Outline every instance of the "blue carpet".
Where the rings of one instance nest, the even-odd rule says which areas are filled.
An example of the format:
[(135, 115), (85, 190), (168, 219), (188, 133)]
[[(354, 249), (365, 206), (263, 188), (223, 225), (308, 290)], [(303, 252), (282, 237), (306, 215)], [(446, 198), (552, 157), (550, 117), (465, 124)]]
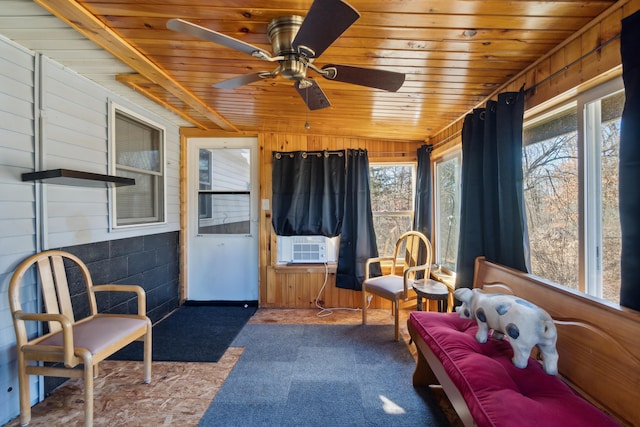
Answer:
[(394, 326), (300, 325), (246, 324), (230, 346), (245, 347), (244, 352), (200, 422), (200, 426), (382, 426), (448, 426), (446, 419), (428, 388), (414, 388), (411, 381), (415, 363), (404, 343), (391, 341)]
[[(198, 305), (183, 305), (179, 309), (163, 320), (154, 325), (152, 331), (152, 361), (193, 362), (217, 362), (248, 320), (256, 311), (256, 307), (224, 306)], [(143, 344), (140, 340), (130, 344), (110, 357), (111, 360), (129, 360), (138, 361), (143, 360)]]

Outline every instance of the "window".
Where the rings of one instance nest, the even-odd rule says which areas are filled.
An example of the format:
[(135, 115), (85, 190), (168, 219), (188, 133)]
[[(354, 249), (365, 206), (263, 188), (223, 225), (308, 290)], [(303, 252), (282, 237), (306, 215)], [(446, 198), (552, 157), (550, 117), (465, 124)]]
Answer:
[(620, 120), (624, 103), (624, 93), (621, 89), (621, 82), (617, 80), (580, 95), (564, 106), (528, 119), (525, 125), (523, 159), (525, 200), (529, 232), (532, 273), (569, 287), (615, 303), (619, 303), (621, 237), (618, 213), (618, 156)]
[(250, 234), (251, 185), (250, 148), (231, 148), (215, 149), (201, 148), (199, 152), (198, 227), (198, 234)]
[(460, 224), (461, 160), (461, 151), (447, 155), (434, 162), (435, 168), (435, 192), (434, 196), (435, 206), (435, 262), (455, 272), (456, 267), (458, 247), (458, 240)]
[(400, 235), (412, 229), (414, 216), (415, 178), (416, 173), (414, 164), (376, 164), (372, 163), (369, 168), (371, 204), (378, 249), (380, 256), (392, 256), (395, 244)]
[(113, 125), (112, 140), (113, 167), (117, 175), (135, 179), (136, 184), (132, 186), (117, 187), (115, 191), (114, 210), (114, 219), (113, 224), (117, 227), (157, 223), (162, 223), (165, 219), (165, 195), (164, 158), (165, 132), (163, 128), (144, 119), (136, 114), (112, 105), (112, 121)]

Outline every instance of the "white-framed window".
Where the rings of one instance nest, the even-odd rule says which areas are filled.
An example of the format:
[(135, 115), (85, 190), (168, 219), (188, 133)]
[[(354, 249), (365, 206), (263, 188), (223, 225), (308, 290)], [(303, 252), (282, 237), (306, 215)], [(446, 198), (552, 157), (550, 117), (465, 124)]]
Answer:
[(116, 175), (135, 179), (135, 185), (116, 187), (112, 194), (112, 228), (135, 226), (164, 223), (166, 210), (165, 201), (165, 128), (138, 114), (111, 102), (110, 111), (110, 140), (111, 166), (112, 172)]
[(395, 244), (399, 236), (413, 228), (415, 197), (416, 167), (415, 163), (370, 163), (369, 167), (371, 204), (379, 256), (392, 256)]
[(615, 303), (619, 303), (621, 237), (618, 210), (618, 157), (620, 122), (624, 103), (624, 93), (621, 79), (617, 79), (580, 94), (563, 104), (525, 116), (523, 157), (524, 187), (531, 255), (532, 273), (568, 287)]
[(452, 271), (456, 269), (460, 223), (461, 174), (462, 150), (456, 150), (434, 161), (434, 202), (435, 210), (434, 221), (435, 227), (434, 231), (435, 243), (435, 262), (440, 265)]

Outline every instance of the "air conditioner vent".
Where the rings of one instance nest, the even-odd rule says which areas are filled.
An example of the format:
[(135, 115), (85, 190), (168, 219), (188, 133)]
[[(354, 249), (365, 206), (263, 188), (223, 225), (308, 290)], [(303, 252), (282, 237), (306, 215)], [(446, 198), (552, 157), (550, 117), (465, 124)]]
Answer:
[(337, 238), (328, 238), (324, 236), (278, 236), (278, 263), (328, 263), (336, 261), (336, 248)]

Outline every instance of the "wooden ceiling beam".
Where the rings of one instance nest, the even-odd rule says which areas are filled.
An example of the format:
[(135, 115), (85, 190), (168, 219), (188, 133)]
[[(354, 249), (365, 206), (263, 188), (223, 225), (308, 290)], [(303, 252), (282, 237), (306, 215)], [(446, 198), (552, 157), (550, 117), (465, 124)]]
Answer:
[(116, 80), (126, 85), (136, 91), (141, 93), (158, 104), (161, 105), (170, 110), (185, 120), (191, 123), (195, 126), (203, 130), (207, 130), (210, 127), (196, 120), (191, 116), (187, 114), (153, 93), (151, 86), (155, 86), (155, 84), (140, 74), (121, 74), (116, 76)]
[(209, 119), (223, 130), (239, 132), (238, 128), (184, 87), (172, 79), (166, 73), (145, 57), (125, 40), (112, 31), (75, 0), (33, 0), (46, 10), (53, 14), (80, 33), (114, 56), (125, 64), (174, 95)]

